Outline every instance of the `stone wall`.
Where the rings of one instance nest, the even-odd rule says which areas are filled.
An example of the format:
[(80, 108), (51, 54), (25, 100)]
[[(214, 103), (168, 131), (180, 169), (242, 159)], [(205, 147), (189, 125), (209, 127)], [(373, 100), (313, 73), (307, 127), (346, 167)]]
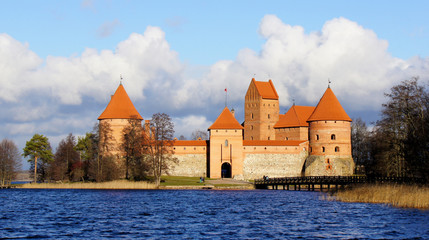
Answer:
[(205, 153), (193, 153), (189, 154), (177, 154), (172, 157), (176, 157), (178, 161), (177, 164), (173, 164), (171, 169), (169, 170), (169, 174), (174, 176), (178, 176), (197, 177), (206, 176), (207, 166), (206, 168), (207, 160), (207, 154)]
[(261, 178), (265, 175), (271, 177), (290, 177), (301, 176), (303, 165), (307, 156), (307, 151), (303, 151), (297, 154), (272, 154), (268, 153), (262, 154), (245, 154), (243, 168), (243, 174), (244, 179), (252, 179)]
[(354, 167), (354, 160), (350, 157), (338, 158), (338, 156), (329, 156), (331, 155), (323, 156), (316, 156), (312, 155), (314, 156), (310, 156), (306, 159), (305, 166), (305, 175), (308, 176), (349, 176), (353, 175)]

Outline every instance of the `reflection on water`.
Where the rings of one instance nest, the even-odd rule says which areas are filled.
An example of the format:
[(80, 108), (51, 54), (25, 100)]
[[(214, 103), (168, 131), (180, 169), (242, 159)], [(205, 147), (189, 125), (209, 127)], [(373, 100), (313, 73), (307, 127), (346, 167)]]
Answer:
[(320, 193), (311, 192), (275, 191), (263, 190), (243, 191), (179, 190), (47, 190), (8, 189), (0, 191), (1, 214), (0, 219), (0, 238), (43, 238), (60, 239), (139, 238), (172, 239), (182, 238), (205, 239), (213, 238), (254, 239), (277, 238), (283, 239), (294, 238), (331, 238), (347, 239), (351, 238), (388, 239), (401, 239), (406, 238), (429, 239), (429, 211), (393, 208), (378, 204), (344, 203), (321, 200)]

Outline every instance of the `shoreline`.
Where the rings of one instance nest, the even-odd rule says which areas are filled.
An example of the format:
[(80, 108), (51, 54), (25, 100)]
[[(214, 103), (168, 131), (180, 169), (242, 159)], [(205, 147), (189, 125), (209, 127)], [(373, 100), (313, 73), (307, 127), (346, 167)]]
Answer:
[(249, 190), (255, 189), (254, 188), (253, 184), (223, 184), (209, 183), (202, 185), (163, 185), (157, 186), (153, 182), (142, 181), (136, 182), (124, 180), (115, 180), (117, 181), (103, 182), (85, 182), (63, 183), (26, 183), (21, 185), (11, 186), (11, 188), (22, 189), (95, 189), (118, 190), (182, 190), (180, 189), (187, 190), (186, 189), (190, 190), (194, 189), (197, 190), (201, 189), (202, 190)]

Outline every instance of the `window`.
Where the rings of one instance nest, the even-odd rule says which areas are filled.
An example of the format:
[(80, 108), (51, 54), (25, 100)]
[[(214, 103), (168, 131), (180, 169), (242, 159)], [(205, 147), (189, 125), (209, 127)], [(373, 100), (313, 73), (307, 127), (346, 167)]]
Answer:
[(268, 119), (270, 119), (270, 114), (268, 114)]
[(225, 147), (228, 147), (228, 140), (225, 140)]
[(340, 149), (337, 145), (335, 148), (335, 152), (340, 152)]
[(319, 140), (319, 135), (316, 135), (316, 140)]
[(331, 140), (336, 140), (336, 138), (335, 134), (332, 134), (331, 136)]
[(251, 119), (255, 118), (254, 117), (253, 113), (251, 113)]
[(325, 152), (325, 147), (322, 147), (322, 152)]
[(251, 140), (253, 140), (253, 136), (251, 136)]
[(253, 130), (253, 125), (251, 125), (251, 130)]
[(270, 125), (268, 125), (268, 130), (270, 130)]
[(268, 140), (270, 140), (270, 137), (268, 137)]

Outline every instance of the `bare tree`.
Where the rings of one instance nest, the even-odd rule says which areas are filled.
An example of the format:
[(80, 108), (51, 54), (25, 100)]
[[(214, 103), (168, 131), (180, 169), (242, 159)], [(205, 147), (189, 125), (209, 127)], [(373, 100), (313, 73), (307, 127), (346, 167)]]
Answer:
[(146, 134), (145, 143), (145, 151), (148, 156), (151, 170), (152, 170), (155, 182), (158, 186), (160, 184), (160, 180), (163, 173), (168, 174), (168, 171), (171, 166), (171, 164), (177, 162), (177, 159), (172, 156), (173, 150), (172, 146), (174, 142), (173, 138), (174, 134), (174, 125), (169, 115), (162, 113), (157, 113), (152, 116), (152, 119), (150, 125), (150, 129), (145, 129)]
[(208, 140), (208, 136), (207, 132), (199, 129), (198, 129), (194, 131), (193, 132), (191, 136), (192, 140), (199, 140), (197, 139), (201, 138), (201, 140)]
[(369, 163), (370, 159), (370, 134), (365, 123), (360, 117), (352, 121), (351, 128), (351, 132), (352, 154), (353, 158), (356, 164), (356, 173), (364, 173), (363, 167)]
[(428, 167), (429, 150), (427, 146), (429, 145), (429, 137), (427, 136), (429, 131), (429, 103), (428, 90), (417, 82), (419, 78), (415, 77), (409, 80), (406, 80), (391, 88), (391, 92), (384, 94), (388, 99), (387, 103), (383, 104), (382, 115), (381, 120), (377, 122), (372, 142), (373, 146), (372, 152), (376, 162), (378, 172), (385, 175), (394, 176), (403, 176), (418, 175), (422, 177), (427, 175)]
[(21, 157), (17, 147), (13, 141), (4, 139), (0, 143), (0, 180), (1, 186), (4, 186), (10, 184), (12, 180), (16, 175), (17, 171), (21, 170)]
[(121, 147), (124, 154), (125, 161), (125, 165), (126, 177), (128, 179), (140, 180), (144, 178), (148, 169), (147, 164), (145, 160), (143, 152), (144, 148), (143, 146), (144, 140), (143, 128), (140, 121), (133, 119), (129, 119), (129, 123), (123, 130), (123, 139)]
[(82, 177), (81, 174), (79, 160), (79, 153), (74, 149), (76, 142), (74, 136), (70, 133), (66, 138), (61, 140), (54, 156), (54, 161), (50, 165), (49, 170), (51, 179), (56, 181), (61, 180), (61, 181), (68, 180), (78, 180)]
[(111, 151), (115, 150), (112, 143), (113, 139), (113, 132), (109, 123), (105, 121), (95, 125), (94, 134), (96, 134), (94, 138), (95, 142), (98, 146), (97, 160), (95, 165), (96, 181), (107, 181), (114, 180), (119, 178), (119, 172), (116, 165), (114, 158)]

